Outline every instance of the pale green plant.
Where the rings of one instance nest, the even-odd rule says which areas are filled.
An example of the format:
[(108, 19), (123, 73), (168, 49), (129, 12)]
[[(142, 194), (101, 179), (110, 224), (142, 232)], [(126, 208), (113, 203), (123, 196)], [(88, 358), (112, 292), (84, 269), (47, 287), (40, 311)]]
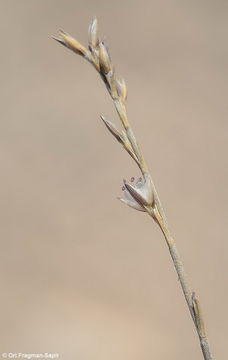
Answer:
[(171, 234), (168, 226), (163, 208), (141, 149), (137, 141), (129, 122), (126, 109), (127, 89), (124, 79), (117, 76), (106, 42), (99, 39), (97, 19), (93, 18), (88, 30), (88, 48), (85, 47), (70, 35), (62, 31), (59, 31), (59, 37), (52, 37), (63, 45), (84, 58), (95, 68), (100, 75), (112, 99), (120, 120), (124, 130), (119, 130), (115, 124), (101, 116), (101, 118), (109, 131), (120, 143), (137, 164), (143, 176), (136, 181), (133, 177), (129, 183), (124, 179), (123, 196), (120, 200), (136, 210), (146, 212), (157, 223), (161, 230), (167, 243), (170, 254), (178, 276), (185, 299), (193, 321), (198, 335), (203, 356), (205, 360), (213, 360), (210, 348), (198, 299), (188, 284), (183, 265), (174, 240)]

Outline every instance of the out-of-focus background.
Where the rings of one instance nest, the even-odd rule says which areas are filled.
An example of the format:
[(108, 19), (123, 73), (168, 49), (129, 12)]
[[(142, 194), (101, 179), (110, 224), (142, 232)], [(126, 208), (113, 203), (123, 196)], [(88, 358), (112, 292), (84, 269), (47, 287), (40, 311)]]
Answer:
[(118, 124), (111, 101), (99, 77), (89, 64), (51, 39), (52, 34), (56, 35), (59, 28), (70, 33), (83, 43), (87, 44), (87, 27), (93, 15), (98, 17), (100, 34), (106, 36), (117, 72), (126, 79), (129, 91), (128, 110), (130, 120), (145, 154), (193, 288), (200, 298), (213, 351), (217, 359), (226, 359), (228, 324), (227, 304), (228, 300), (227, 161), (227, 67), (228, 57), (227, 34), (228, 5), (226, 1), (167, 1), (19, 0), (8, 0), (0, 4), (1, 50), (1, 128), (0, 132), (1, 180), (0, 198), (1, 208), (1, 308), (0, 312), (1, 352), (19, 353), (58, 353), (61, 360), (96, 360), (202, 359), (195, 331), (184, 301), (163, 237), (149, 217), (125, 206), (116, 199), (121, 193), (122, 179), (140, 175), (138, 169), (106, 130), (99, 118), (100, 113)]

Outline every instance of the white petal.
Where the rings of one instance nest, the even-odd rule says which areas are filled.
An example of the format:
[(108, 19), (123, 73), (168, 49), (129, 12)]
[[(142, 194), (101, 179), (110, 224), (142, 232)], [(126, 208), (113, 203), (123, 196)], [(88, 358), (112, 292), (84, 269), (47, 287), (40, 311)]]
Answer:
[(145, 209), (141, 206), (140, 205), (140, 204), (135, 201), (132, 201), (121, 198), (118, 198), (120, 201), (133, 208), (139, 211), (144, 211), (145, 213)]

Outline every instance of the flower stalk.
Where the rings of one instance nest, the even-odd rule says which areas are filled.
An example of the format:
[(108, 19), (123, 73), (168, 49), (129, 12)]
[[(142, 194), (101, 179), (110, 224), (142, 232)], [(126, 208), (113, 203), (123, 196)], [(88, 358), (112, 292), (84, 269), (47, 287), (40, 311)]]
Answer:
[(104, 83), (112, 99), (123, 128), (121, 131), (110, 121), (101, 116), (101, 118), (109, 132), (115, 137), (136, 163), (140, 170), (142, 175), (137, 181), (133, 178), (128, 182), (124, 179), (123, 196), (120, 200), (129, 206), (137, 210), (145, 212), (157, 223), (163, 234), (169, 250), (188, 308), (197, 332), (204, 360), (213, 360), (208, 340), (206, 334), (202, 313), (198, 299), (189, 286), (182, 262), (174, 240), (170, 233), (164, 211), (140, 146), (137, 141), (128, 119), (126, 108), (127, 91), (127, 87), (124, 79), (117, 77), (114, 66), (112, 62), (109, 50), (106, 43), (98, 38), (98, 26), (97, 19), (93, 18), (88, 31), (88, 49), (67, 33), (60, 31), (58, 37), (52, 37), (57, 41), (77, 54), (83, 57), (96, 69)]

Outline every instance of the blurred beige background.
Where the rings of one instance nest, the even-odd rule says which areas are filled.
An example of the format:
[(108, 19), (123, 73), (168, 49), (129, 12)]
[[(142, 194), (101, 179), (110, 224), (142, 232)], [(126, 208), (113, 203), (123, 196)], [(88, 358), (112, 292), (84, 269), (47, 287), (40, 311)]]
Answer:
[(94, 14), (98, 17), (101, 35), (106, 36), (118, 73), (125, 78), (129, 89), (128, 110), (130, 119), (139, 140), (142, 145), (193, 287), (200, 298), (206, 320), (209, 339), (217, 359), (227, 359), (226, 347), (228, 328), (227, 303), (228, 299), (227, 264), (228, 248), (227, 213), (227, 117), (228, 1), (166, 1), (19, 0), (7, 0), (0, 3), (1, 49), (1, 191), (1, 310), (0, 319), (1, 339), (0, 352), (59, 353), (60, 360), (101, 360), (202, 359), (196, 335), (189, 315), (164, 241), (157, 227), (148, 217), (125, 206), (115, 199), (121, 194), (122, 179), (138, 175), (138, 170), (119, 145), (107, 132), (99, 118), (100, 113), (118, 122), (109, 97), (95, 70), (87, 63), (52, 40), (50, 36), (62, 28), (86, 44), (88, 24)]

